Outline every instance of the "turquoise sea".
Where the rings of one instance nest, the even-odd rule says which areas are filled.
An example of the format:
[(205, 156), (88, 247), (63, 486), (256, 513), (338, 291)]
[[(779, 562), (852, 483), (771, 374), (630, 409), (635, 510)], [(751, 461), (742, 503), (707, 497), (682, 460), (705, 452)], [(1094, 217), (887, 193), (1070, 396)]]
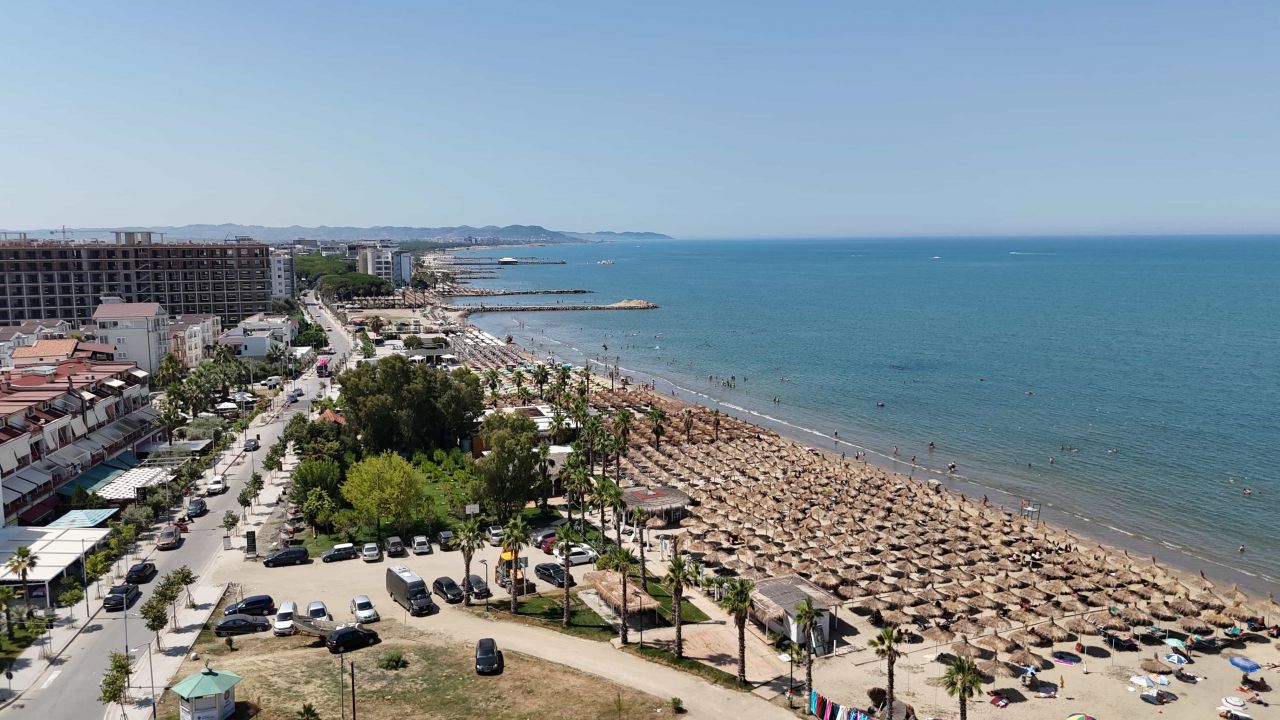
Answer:
[(511, 302), (552, 304), (647, 299), (662, 306), (652, 311), (483, 314), (472, 317), (479, 327), (573, 362), (605, 354), (635, 376), (655, 376), (658, 389), (731, 411), (817, 445), (835, 446), (834, 437), (873, 451), (872, 460), (920, 475), (956, 462), (959, 474), (981, 485), (946, 482), (1016, 508), (1023, 498), (1044, 509), (1044, 517), (1125, 547), (1266, 592), (1280, 575), (1280, 237), (1013, 238), (652, 241), (567, 245), (468, 253), (496, 257), (506, 254), (564, 260), (567, 264), (504, 267), (482, 285), (512, 289), (587, 288), (594, 295), (512, 297)]

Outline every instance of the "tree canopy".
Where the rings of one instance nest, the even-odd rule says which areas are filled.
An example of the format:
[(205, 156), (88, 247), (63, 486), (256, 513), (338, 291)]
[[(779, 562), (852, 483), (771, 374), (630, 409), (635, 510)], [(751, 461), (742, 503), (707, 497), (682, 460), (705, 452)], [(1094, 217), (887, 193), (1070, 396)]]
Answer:
[(374, 363), (366, 363), (339, 376), (346, 415), (352, 427), (360, 428), (362, 444), (372, 452), (393, 450), (407, 454), (457, 446), (459, 439), (470, 435), (482, 410), (483, 394), (479, 377), (462, 368), (451, 373), (423, 364), (411, 363), (402, 356), (391, 356)]
[(426, 481), (425, 475), (411, 463), (393, 452), (384, 452), (378, 455), (367, 457), (350, 468), (341, 489), (342, 495), (359, 515), (368, 520), (389, 519), (403, 535), (411, 522), (428, 511), (428, 498), (425, 487)]
[(479, 474), (479, 494), (499, 520), (504, 521), (519, 511), (526, 501), (537, 493), (539, 482), (536, 426), (531, 419), (518, 414), (496, 413), (486, 418), (480, 434), (489, 453), (477, 462)]
[(317, 285), (317, 291), (322, 295), (343, 300), (357, 297), (390, 295), (394, 288), (391, 283), (381, 278), (363, 273), (354, 272), (338, 275), (326, 275), (321, 277)]

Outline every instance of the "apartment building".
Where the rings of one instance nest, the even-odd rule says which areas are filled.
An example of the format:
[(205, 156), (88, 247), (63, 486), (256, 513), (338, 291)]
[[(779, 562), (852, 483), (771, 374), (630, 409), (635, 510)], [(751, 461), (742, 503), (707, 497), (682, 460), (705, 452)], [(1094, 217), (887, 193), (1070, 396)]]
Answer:
[(375, 276), (386, 280), (395, 286), (400, 287), (408, 285), (411, 279), (413, 271), (413, 256), (411, 252), (392, 248), (376, 247), (361, 248), (357, 260), (357, 271), (363, 273)]
[(294, 276), (295, 272), (293, 251), (289, 249), (276, 249), (271, 251), (271, 298), (294, 298), (295, 289)]
[(126, 302), (155, 302), (176, 314), (213, 313), (232, 324), (252, 314), (269, 310), (272, 292), (270, 247), (247, 238), (215, 243), (163, 242), (163, 234), (147, 232), (116, 232), (114, 242), (33, 240), (20, 233), (0, 242), (0, 325), (17, 324), (28, 320), (61, 319), (82, 323), (89, 321), (102, 295), (118, 296)]
[[(58, 489), (98, 467), (120, 462), (120, 453), (164, 433), (153, 426), (159, 411), (149, 406), (148, 374), (131, 362), (98, 361), (74, 356), (53, 363), (19, 367), (0, 374), (0, 497), (5, 523), (37, 524), (51, 516), (59, 505)], [(76, 340), (45, 340), (35, 343), (72, 343)]]
[(274, 347), (286, 349), (297, 335), (297, 327), (293, 321), (287, 317), (268, 317), (264, 315), (255, 315), (242, 321), (235, 327), (225, 331), (218, 338), (218, 344), (232, 347), (237, 357), (254, 358), (266, 358)]
[(168, 327), (170, 351), (176, 355), (185, 367), (194, 369), (202, 360), (213, 358), (213, 351), (222, 332), (222, 323), (219, 315), (207, 314), (194, 314), (174, 317)]
[(162, 359), (170, 350), (169, 314), (164, 307), (157, 303), (129, 303), (115, 297), (105, 297), (94, 313), (95, 337), (100, 343), (113, 345), (115, 349), (115, 360), (134, 361), (139, 368), (149, 373), (155, 373)]

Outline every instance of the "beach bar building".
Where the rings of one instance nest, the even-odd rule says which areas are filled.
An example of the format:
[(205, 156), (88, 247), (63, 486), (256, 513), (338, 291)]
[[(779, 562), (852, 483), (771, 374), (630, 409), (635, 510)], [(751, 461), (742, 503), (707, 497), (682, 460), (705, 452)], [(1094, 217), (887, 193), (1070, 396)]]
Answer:
[[(651, 486), (640, 485), (623, 489), (623, 500), (628, 516), (637, 508), (651, 519), (656, 518), (665, 526), (684, 517), (686, 509), (692, 501), (688, 494), (671, 487), (658, 485)], [(652, 522), (649, 527), (656, 526)]]
[(223, 720), (233, 714), (236, 706), (235, 687), (241, 680), (240, 676), (225, 670), (215, 670), (206, 665), (203, 671), (192, 674), (173, 686), (172, 690), (179, 699), (179, 720)]
[[(840, 600), (798, 575), (790, 574), (757, 581), (752, 596), (755, 608), (754, 612), (766, 631), (786, 637), (806, 648), (810, 639), (816, 655), (827, 655), (835, 650), (836, 611)], [(819, 618), (813, 629), (813, 638), (805, 638), (802, 630), (795, 621), (796, 607), (806, 599), (812, 597), (813, 604), (819, 611)]]

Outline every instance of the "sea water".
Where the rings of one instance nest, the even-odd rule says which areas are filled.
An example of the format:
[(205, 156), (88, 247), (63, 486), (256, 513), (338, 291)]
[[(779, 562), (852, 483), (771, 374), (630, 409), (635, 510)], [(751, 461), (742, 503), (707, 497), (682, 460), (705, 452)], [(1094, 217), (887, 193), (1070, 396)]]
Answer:
[[(1043, 508), (1044, 517), (1139, 551), (1267, 591), (1280, 575), (1280, 481), (1280, 237), (1014, 238), (938, 239), (644, 241), (559, 245), (520, 250), (517, 255), (566, 260), (566, 264), (508, 266), (478, 285), (511, 289), (591, 288), (592, 295), (515, 296), (510, 303), (579, 304), (638, 298), (658, 303), (659, 310), (480, 314), (472, 318), (482, 328), (570, 362), (606, 357), (637, 376), (657, 377), (657, 389), (734, 412), (810, 442), (853, 454), (860, 447), (903, 472), (940, 477), (950, 462), (995, 504)], [(468, 254), (494, 257), (514, 253), (508, 249)]]

